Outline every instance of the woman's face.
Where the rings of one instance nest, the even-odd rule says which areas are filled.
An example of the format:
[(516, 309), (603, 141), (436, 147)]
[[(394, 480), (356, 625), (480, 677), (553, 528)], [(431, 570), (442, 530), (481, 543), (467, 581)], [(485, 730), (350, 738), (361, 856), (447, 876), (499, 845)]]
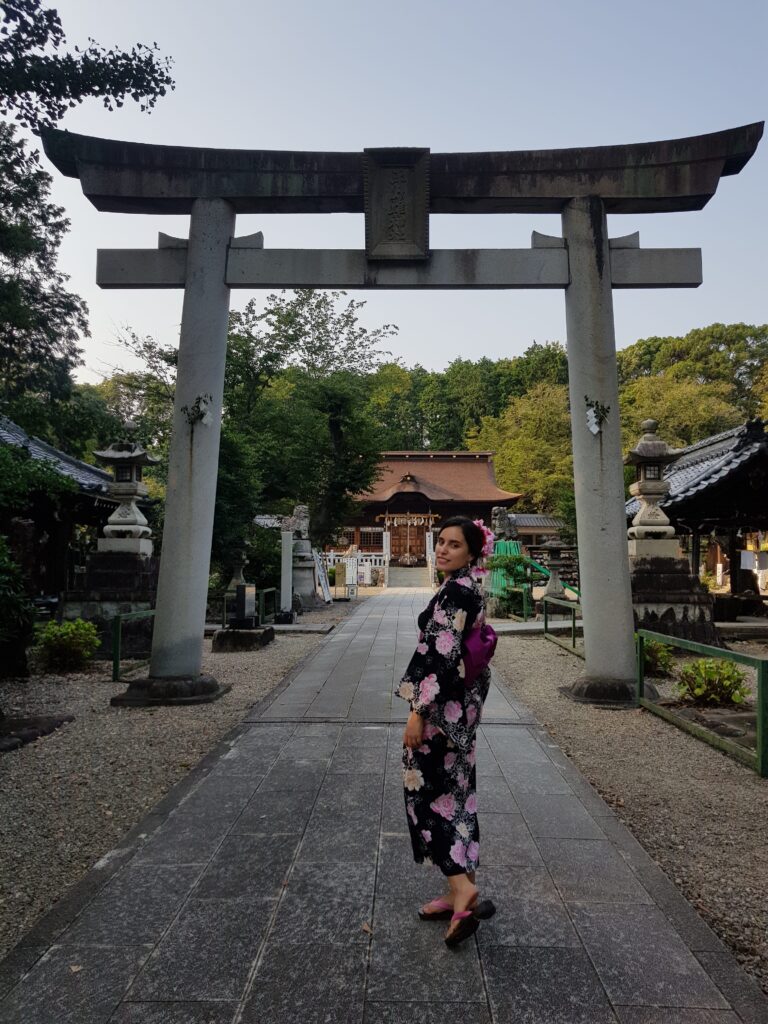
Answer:
[(462, 528), (455, 526), (444, 528), (439, 534), (436, 546), (435, 555), (437, 568), (444, 573), (450, 574), (470, 564), (471, 556)]

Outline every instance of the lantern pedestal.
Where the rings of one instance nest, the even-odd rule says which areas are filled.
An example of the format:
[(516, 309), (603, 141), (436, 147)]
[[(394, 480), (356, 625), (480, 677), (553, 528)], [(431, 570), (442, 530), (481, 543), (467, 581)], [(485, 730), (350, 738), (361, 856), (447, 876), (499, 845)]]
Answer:
[(628, 547), (635, 627), (712, 645), (722, 646), (714, 624), (713, 599), (696, 575), (691, 574), (689, 561), (682, 556), (675, 531), (660, 504), (669, 492), (669, 483), (663, 476), (664, 468), (678, 459), (681, 453), (670, 448), (657, 434), (657, 421), (647, 420), (640, 427), (645, 431), (639, 443), (625, 458), (625, 464), (636, 466), (637, 480), (630, 486), (630, 493), (638, 499), (640, 507), (628, 532)]

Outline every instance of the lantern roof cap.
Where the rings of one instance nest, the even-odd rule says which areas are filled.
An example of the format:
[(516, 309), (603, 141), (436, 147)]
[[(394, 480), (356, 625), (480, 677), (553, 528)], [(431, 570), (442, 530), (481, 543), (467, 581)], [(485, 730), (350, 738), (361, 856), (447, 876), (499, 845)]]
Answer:
[(682, 456), (684, 449), (672, 449), (657, 433), (658, 422), (652, 419), (641, 422), (642, 437), (635, 447), (628, 452), (623, 461), (625, 465), (641, 465), (649, 463), (657, 463), (661, 465), (668, 465), (678, 460)]
[(156, 465), (161, 460), (152, 456), (138, 443), (127, 440), (123, 440), (112, 443), (105, 450), (93, 452), (94, 456), (106, 464)]

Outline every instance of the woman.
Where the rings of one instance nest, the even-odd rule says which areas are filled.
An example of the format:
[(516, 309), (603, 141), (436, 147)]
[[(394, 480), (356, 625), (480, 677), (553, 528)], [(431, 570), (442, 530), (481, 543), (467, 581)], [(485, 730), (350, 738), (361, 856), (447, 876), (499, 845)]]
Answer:
[(447, 878), (448, 892), (419, 909), (421, 919), (452, 919), (444, 941), (453, 947), (477, 930), (479, 917), (489, 917), (495, 910), (489, 900), (479, 905), (474, 873), (479, 863), (479, 835), (476, 793), (476, 732), (490, 682), (490, 671), (487, 667), (469, 688), (465, 685), (461, 643), (471, 629), (480, 627), (484, 620), (482, 595), (470, 569), (492, 547), (492, 533), (466, 517), (453, 517), (443, 523), (436, 545), (436, 565), (445, 576), (443, 584), (419, 617), (420, 641), (396, 692), (412, 707), (404, 733), (403, 772), (407, 816), (415, 862), (433, 862)]

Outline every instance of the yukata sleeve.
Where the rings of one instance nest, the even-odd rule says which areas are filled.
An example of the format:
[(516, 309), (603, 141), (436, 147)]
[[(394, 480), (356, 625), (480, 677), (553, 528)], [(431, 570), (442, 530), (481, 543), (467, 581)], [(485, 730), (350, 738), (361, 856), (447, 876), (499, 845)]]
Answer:
[(463, 668), (461, 661), (463, 637), (471, 627), (481, 610), (481, 600), (471, 580), (467, 579), (468, 586), (461, 581), (450, 581), (439, 596), (429, 620), (424, 626), (423, 635), (409, 664), (397, 691), (398, 695), (409, 701), (411, 709), (424, 717), (435, 717), (458, 720), (463, 710), (464, 695)]

